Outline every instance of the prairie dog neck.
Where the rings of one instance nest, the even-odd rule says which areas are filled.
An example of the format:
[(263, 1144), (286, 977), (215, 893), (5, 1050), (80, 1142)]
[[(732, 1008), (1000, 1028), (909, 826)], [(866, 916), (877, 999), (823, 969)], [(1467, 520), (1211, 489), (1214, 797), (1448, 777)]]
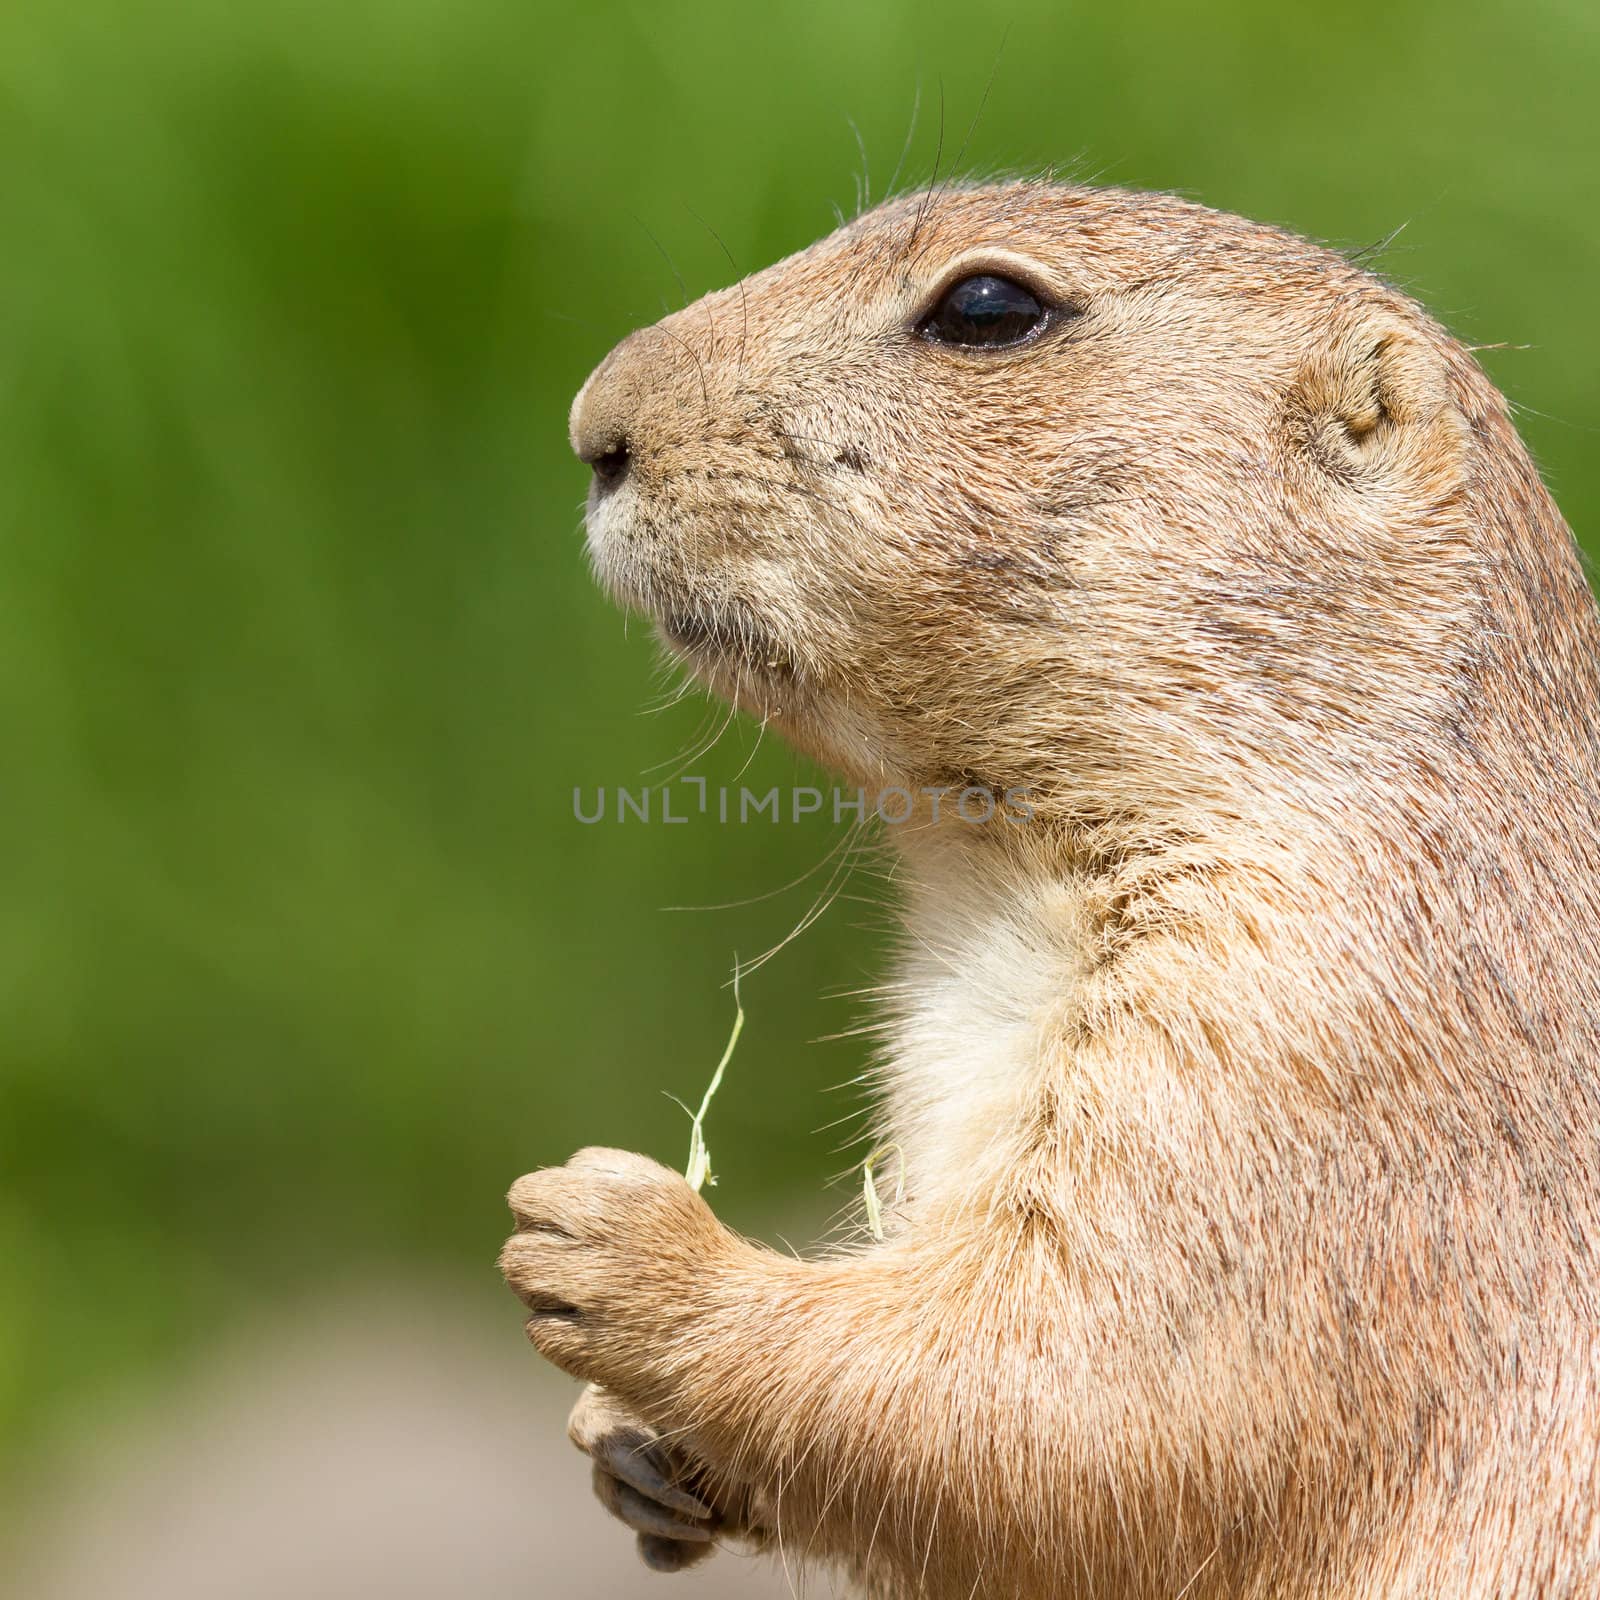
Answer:
[(891, 978), (883, 1064), (885, 1138), (903, 1153), (907, 1207), (943, 1209), (985, 1189), (1013, 1163), (1032, 1107), (1049, 1076), (1062, 1068), (1079, 987), (1091, 968), (1086, 886), (1045, 856), (1001, 849), (960, 823), (911, 831), (899, 844), (906, 897), (902, 949)]

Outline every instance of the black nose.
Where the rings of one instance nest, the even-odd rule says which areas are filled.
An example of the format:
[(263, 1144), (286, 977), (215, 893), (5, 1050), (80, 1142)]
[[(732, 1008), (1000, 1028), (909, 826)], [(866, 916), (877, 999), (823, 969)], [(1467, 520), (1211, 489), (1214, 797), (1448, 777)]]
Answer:
[(619, 486), (626, 477), (631, 461), (631, 457), (626, 437), (617, 439), (601, 452), (581, 457), (592, 469), (597, 485), (602, 492), (610, 492)]

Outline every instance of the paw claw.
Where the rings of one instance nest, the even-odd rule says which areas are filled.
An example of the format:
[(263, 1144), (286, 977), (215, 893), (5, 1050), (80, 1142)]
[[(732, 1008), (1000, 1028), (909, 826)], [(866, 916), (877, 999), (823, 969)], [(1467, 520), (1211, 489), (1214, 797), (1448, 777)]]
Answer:
[(607, 1390), (591, 1385), (577, 1402), (569, 1421), (569, 1437), (593, 1462), (593, 1487), (605, 1508), (636, 1532), (641, 1559), (655, 1571), (676, 1572), (695, 1564), (716, 1548), (715, 1539), (728, 1525), (722, 1511), (681, 1486), (695, 1471), (665, 1439)]
[(709, 1544), (690, 1544), (649, 1534), (639, 1534), (637, 1546), (642, 1562), (653, 1571), (671, 1573), (682, 1571), (704, 1559), (716, 1546)]
[(596, 1495), (608, 1511), (636, 1532), (669, 1540), (690, 1543), (709, 1543), (714, 1535), (710, 1524), (689, 1522), (681, 1519), (661, 1505), (641, 1494), (631, 1486), (612, 1477), (598, 1462), (593, 1470), (593, 1482)]
[(713, 1508), (675, 1484), (670, 1476), (671, 1470), (659, 1450), (624, 1434), (612, 1434), (600, 1441), (593, 1451), (598, 1462), (615, 1478), (647, 1499), (689, 1519), (708, 1522), (715, 1515)]

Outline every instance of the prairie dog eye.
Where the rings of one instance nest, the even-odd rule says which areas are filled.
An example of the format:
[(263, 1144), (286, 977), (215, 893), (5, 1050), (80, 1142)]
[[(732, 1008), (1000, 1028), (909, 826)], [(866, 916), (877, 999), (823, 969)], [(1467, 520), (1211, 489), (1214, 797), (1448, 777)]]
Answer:
[(983, 273), (961, 280), (950, 287), (918, 326), (919, 333), (931, 342), (962, 347), (1001, 347), (1021, 343), (1043, 326), (1047, 311), (1031, 291), (1014, 280)]

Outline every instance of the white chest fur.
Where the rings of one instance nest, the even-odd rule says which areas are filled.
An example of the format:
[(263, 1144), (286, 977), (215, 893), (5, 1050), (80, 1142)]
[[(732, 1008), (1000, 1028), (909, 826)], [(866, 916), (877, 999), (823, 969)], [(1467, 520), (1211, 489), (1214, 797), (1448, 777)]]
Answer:
[(1072, 884), (1032, 875), (1019, 863), (934, 844), (907, 854), (915, 876), (909, 892), (905, 939), (893, 986), (883, 1069), (888, 1136), (904, 1153), (909, 1205), (946, 1204), (984, 1190), (1011, 1161), (1047, 1074), (1058, 1069), (1078, 986), (1087, 970), (1086, 924), (1080, 891)]

